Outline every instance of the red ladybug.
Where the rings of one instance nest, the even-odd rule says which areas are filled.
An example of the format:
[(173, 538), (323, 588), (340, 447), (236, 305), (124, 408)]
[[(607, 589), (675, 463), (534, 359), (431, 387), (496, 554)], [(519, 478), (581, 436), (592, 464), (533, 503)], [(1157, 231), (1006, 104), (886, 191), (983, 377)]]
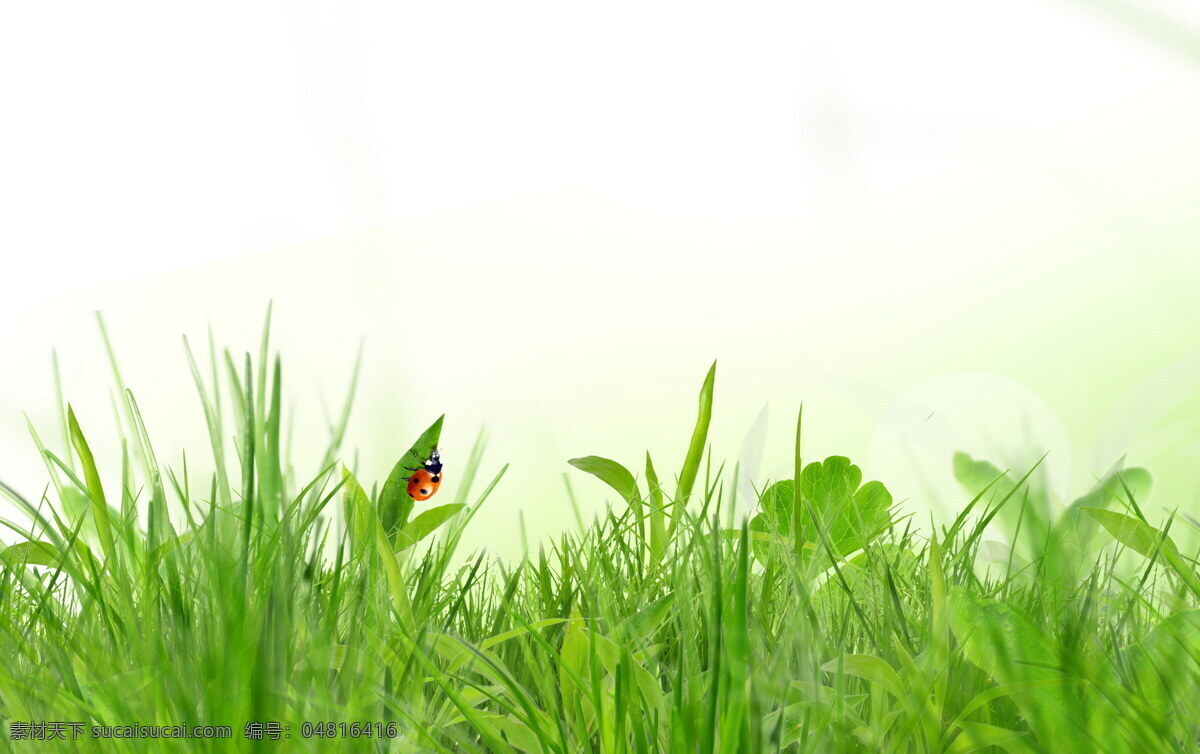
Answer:
[(408, 496), (417, 501), (426, 501), (435, 494), (439, 488), (442, 480), (442, 466), (439, 451), (434, 448), (421, 468), (405, 467), (414, 473), (408, 478), (407, 491)]

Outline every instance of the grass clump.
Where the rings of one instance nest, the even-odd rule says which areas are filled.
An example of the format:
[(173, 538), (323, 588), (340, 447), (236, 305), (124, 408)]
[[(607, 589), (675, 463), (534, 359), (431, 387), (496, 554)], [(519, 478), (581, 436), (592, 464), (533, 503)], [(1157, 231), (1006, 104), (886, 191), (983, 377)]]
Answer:
[[(503, 467), (475, 495), (465, 483), (454, 502), (414, 512), (403, 491), (402, 471), (439, 442), (442, 418), (416, 440), (381, 486), (364, 485), (339, 461), (350, 401), (335, 424), (323, 466), (307, 479), (294, 475), (282, 449), (281, 370), (265, 335), (258, 360), (217, 359), (210, 343), (208, 377), (187, 352), (210, 433), (214, 473), (201, 484), (156, 458), (132, 393), (117, 378), (124, 434), (120, 489), (106, 489), (77, 413), (63, 407), (61, 453), (33, 437), (46, 461), (49, 487), (36, 502), (3, 487), (26, 521), (5, 523), (24, 540), (0, 552), (0, 709), (9, 731), (28, 721), (80, 721), (88, 728), (70, 743), (3, 741), (12, 751), (249, 751), (634, 752), (1104, 752), (1195, 751), (1200, 737), (1200, 594), (1194, 558), (1142, 512), (1143, 469), (1116, 470), (1063, 512), (1044, 507), (1032, 472), (1018, 478), (970, 457), (954, 459), (961, 480), (974, 496), (954, 520), (919, 534), (880, 481), (863, 484), (860, 469), (844, 457), (802, 464), (797, 429), (796, 476), (764, 487), (753, 519), (729, 522), (737, 476), (705, 459), (716, 371), (710, 368), (701, 388), (697, 420), (673, 485), (662, 480), (648, 454), (641, 477), (616, 461), (592, 456), (570, 462), (614, 488), (622, 500), (580, 531), (562, 534), (517, 563), (457, 552), (459, 537), (503, 475)], [(229, 739), (93, 739), (89, 728), (135, 724), (231, 726)], [(987, 562), (985, 533), (1001, 527), (1015, 544), (1000, 565)], [(252, 722), (278, 724), (279, 743), (248, 738)], [(481, 465), (481, 443), (460, 478), (474, 480)], [(1031, 520), (1039, 536), (1021, 534)]]

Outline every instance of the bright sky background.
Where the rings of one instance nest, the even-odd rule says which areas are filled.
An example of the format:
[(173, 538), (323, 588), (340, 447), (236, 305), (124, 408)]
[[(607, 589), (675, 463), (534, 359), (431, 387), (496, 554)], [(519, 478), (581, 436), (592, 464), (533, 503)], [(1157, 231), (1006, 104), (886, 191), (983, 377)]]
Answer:
[[(813, 453), (848, 452), (920, 509), (927, 491), (945, 488), (949, 452), (968, 445), (1021, 464), (1033, 449), (1051, 446), (1056, 483), (1069, 495), (1123, 454), (1159, 465), (1196, 500), (1194, 464), (1196, 352), (1200, 178), (1200, 13), (1194, 3), (1028, 2), (805, 3), (209, 3), (188, 13), (165, 4), (10, 4), (0, 11), (0, 253), (3, 257), (0, 350), (0, 477), (36, 497), (43, 482), (21, 412), (51, 432), (50, 346), (58, 346), (68, 396), (102, 433), (112, 430), (106, 373), (90, 312), (104, 309), (164, 459), (206, 446), (178, 335), (202, 342), (207, 324), (238, 349), (252, 347), (267, 299), (276, 301), (278, 336), (297, 406), (299, 458), (320, 426), (320, 399), (342, 391), (358, 341), (366, 341), (364, 385), (350, 439), (368, 478), (381, 478), (398, 448), (443, 410), (451, 416), (450, 455), (464, 456), (479, 425), (489, 426), (492, 464), (515, 462), (472, 543), (512, 550), (517, 509), (533, 534), (569, 526), (559, 475), (566, 457), (596, 452), (635, 463), (647, 446), (674, 467), (690, 432), (696, 387), (710, 359), (720, 358), (716, 453), (735, 460), (755, 418), (769, 401), (769, 440), (757, 479), (776, 474), (787, 457), (789, 415), (803, 398), (811, 411)], [(604, 491), (573, 477), (598, 505)]]

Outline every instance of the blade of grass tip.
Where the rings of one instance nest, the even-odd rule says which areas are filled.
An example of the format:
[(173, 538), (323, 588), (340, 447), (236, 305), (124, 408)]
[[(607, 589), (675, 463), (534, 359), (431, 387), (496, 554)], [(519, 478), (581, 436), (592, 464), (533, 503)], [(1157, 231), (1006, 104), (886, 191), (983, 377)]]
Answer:
[(732, 478), (729, 485), (729, 501), (726, 507), (727, 516), (726, 527), (731, 530), (735, 528), (735, 516), (737, 504), (741, 466), (740, 461), (735, 463)]
[(244, 411), (246, 427), (243, 437), (242, 486), (244, 521), (243, 545), (245, 558), (249, 558), (249, 540), (255, 516), (258, 512), (255, 505), (254, 450), (254, 398), (251, 385), (252, 373), (251, 357), (248, 352), (245, 356), (245, 379), (246, 383)]
[(956, 517), (949, 529), (943, 528), (943, 542), (948, 543), (952, 543), (958, 532), (962, 527), (970, 513), (990, 490), (1003, 479), (1007, 476), (1007, 472), (1005, 472), (994, 479), (976, 495), (963, 509)]
[[(101, 312), (96, 311), (95, 315), (107, 356), (113, 373), (114, 381), (117, 387), (119, 393), (123, 395), (126, 391), (126, 387), (121, 375), (113, 347)], [(132, 418), (127, 412), (124, 418), (132, 423)], [(124, 435), (124, 427), (118, 426), (118, 428)]]
[[(957, 551), (952, 565), (956, 565), (961, 558), (965, 557), (973, 545), (982, 535), (985, 528), (1017, 491), (1023, 489), (1025, 484), (1047, 457), (1048, 453), (1042, 456), (1025, 475), (1018, 480), (996, 505), (986, 510), (982, 518), (976, 525), (961, 547)], [(1014, 534), (1014, 543), (1017, 536)]]
[[(52, 526), (39, 509), (13, 488), (0, 480), (0, 492), (29, 516), (32, 524), (26, 539), (35, 539), (33, 532), (40, 526), (55, 546), (62, 549), (63, 541), (59, 534), (59, 530)], [(20, 534), (25, 534), (24, 530), (13, 529)]]
[[(1128, 502), (1137, 517), (1144, 523), (1148, 523), (1140, 507), (1137, 502), (1136, 497), (1123, 476), (1117, 475), (1122, 489), (1126, 495), (1126, 502)], [(1106, 488), (1106, 490), (1114, 499), (1120, 499), (1113, 491)]]
[[(62, 481), (54, 466), (49, 460), (47, 455), (48, 451), (41, 439), (28, 415), (24, 415), (26, 423), (27, 429), (36, 447), (46, 466), (50, 481), (56, 492), (60, 500), (65, 502), (66, 498)], [(65, 449), (69, 453), (73, 445), (69, 442)]]
[(466, 502), (469, 496), (470, 490), (482, 461), (482, 457), (487, 444), (486, 428), (481, 428), (473, 445), (467, 460), (463, 467), (458, 487), (455, 494), (454, 502), (462, 504)]
[(656, 563), (661, 562), (666, 546), (667, 539), (666, 512), (664, 508), (664, 495), (648, 450), (646, 456), (646, 471), (648, 491), (648, 496), (650, 503), (650, 547), (653, 558)]
[(581, 511), (568, 474), (564, 472), (562, 476), (567, 493), (569, 502), (578, 528), (580, 532), (585, 532), (587, 529), (582, 518)]
[[(56, 405), (56, 411), (59, 421), (60, 431), (62, 436), (63, 450), (71, 448), (71, 442), (65, 408), (65, 402), (63, 394), (60, 367), (56, 349), (52, 349), (52, 360)], [(65, 453), (69, 466), (74, 470), (74, 460), (72, 454)]]
[(96, 315), (97, 321), (118, 392), (122, 399), (118, 401), (114, 399), (114, 409), (117, 403), (121, 405), (124, 423), (118, 415), (117, 426), (123, 439), (130, 434), (138, 439), (138, 457), (145, 476), (157, 485), (156, 490), (159, 501), (165, 503), (165, 497), (162, 493), (162, 487), (157, 463), (149, 449), (148, 436), (144, 441), (139, 433), (145, 434), (145, 429), (134, 405), (125, 397), (133, 395), (122, 378), (114, 349), (101, 313), (97, 310)]
[[(136, 527), (137, 518), (132, 465), (130, 457), (128, 440), (122, 436), (120, 443), (121, 451), (120, 478), (120, 520), (122, 525), (118, 533), (118, 538), (126, 548), (132, 547), (132, 539), (129, 535)], [(116, 396), (110, 392), (110, 400), (114, 418), (115, 426), (121, 426), (120, 410), (117, 405)]]
[(223, 438), (223, 429), (222, 425), (223, 417), (219, 369), (219, 363), (217, 356), (216, 342), (211, 322), (207, 326), (207, 335), (210, 375), (212, 380), (212, 392), (211, 399), (217, 423), (218, 435)]
[[(245, 391), (253, 386), (248, 381), (244, 386), (236, 364), (229, 349), (224, 349), (223, 356), (226, 369), (226, 377), (230, 387), (233, 414), (236, 426), (235, 443), (240, 444), (240, 439), (245, 433), (246, 424), (245, 407)], [(236, 450), (240, 454), (240, 447)]]
[[(185, 353), (202, 405), (208, 430), (214, 461), (217, 493), (220, 505), (227, 508), (231, 505), (231, 494), (225, 461), (220, 414), (217, 408), (209, 397), (186, 335), (183, 339)], [(218, 501), (215, 496), (212, 503), (215, 507)]]
[(167, 516), (165, 489), (161, 479), (161, 475), (140, 410), (131, 391), (126, 390), (126, 395), (133, 426), (143, 457), (147, 459), (151, 492), (149, 507), (151, 517), (150, 534), (151, 552), (158, 541), (164, 541), (175, 534)]
[(343, 440), (349, 420), (354, 399), (359, 381), (364, 345), (360, 342), (355, 361), (348, 391), (338, 423), (332, 428), (330, 445), (327, 450), (322, 466), (332, 463), (338, 452)]
[[(261, 453), (257, 454), (259, 465), (259, 497), (267, 520), (276, 521), (283, 502), (281, 458), (280, 447), (280, 427), (281, 361), (278, 354), (274, 362), (269, 408), (263, 420), (262, 430), (256, 435), (264, 441)], [(259, 392), (259, 406), (267, 403), (267, 393)]]
[(188, 529), (195, 529), (198, 525), (192, 513), (187, 469), (186, 454), (183, 454), (182, 481), (171, 466), (166, 467), (167, 476), (184, 512), (188, 522)]
[(698, 417), (679, 478), (675, 501), (675, 515), (672, 520), (668, 538), (673, 535), (683, 517), (682, 513), (694, 486), (707, 442), (707, 436), (711, 419), (716, 363), (715, 360), (710, 367), (700, 391)]
[(801, 450), (803, 415), (803, 402), (798, 411), (794, 447), (794, 486), (793, 491), (792, 522), (793, 550), (797, 557), (801, 554), (805, 540), (804, 507), (801, 503), (802, 482), (801, 480), (803, 467)]
[(462, 515), (456, 516), (444, 540), (444, 560), (448, 562), (450, 557), (456, 549), (466, 527), (478, 512), (485, 501), (506, 473), (510, 464), (504, 464), (476, 500), (476, 502), (465, 510)]
[(257, 393), (259, 400), (256, 409), (256, 427), (266, 427), (266, 395), (270, 329), (273, 301), (268, 301), (261, 337), (257, 375)]
[(97, 530), (106, 559), (111, 554), (113, 547), (113, 540), (107, 504), (94, 458), (72, 409), (68, 404), (68, 425), (76, 452), (80, 459), (89, 496), (92, 502), (93, 514)]
[(286, 443), (283, 448), (283, 454), (281, 460), (283, 472), (285, 478), (289, 475), (295, 475), (291, 463), (293, 442), (296, 423), (295, 419), (296, 411), (296, 403), (293, 401), (289, 403), (289, 415), (286, 424), (288, 429)]

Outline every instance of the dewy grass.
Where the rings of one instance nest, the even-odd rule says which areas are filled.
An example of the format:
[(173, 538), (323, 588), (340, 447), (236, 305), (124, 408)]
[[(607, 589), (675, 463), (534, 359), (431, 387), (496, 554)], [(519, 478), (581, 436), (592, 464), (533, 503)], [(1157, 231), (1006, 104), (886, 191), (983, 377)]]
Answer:
[[(1117, 469), (1060, 515), (1049, 511), (1033, 474), (1009, 474), (967, 457), (955, 462), (967, 493), (961, 515), (920, 535), (880, 482), (867, 482), (849, 458), (801, 461), (797, 435), (795, 477), (764, 486), (754, 520), (728, 522), (736, 478), (705, 458), (716, 368), (703, 380), (698, 417), (678, 470), (646, 457), (644, 478), (615, 461), (591, 456), (571, 463), (616, 488), (620, 501), (581, 530), (558, 536), (518, 563), (456, 552), (459, 538), (504, 472), (482, 470), (482, 440), (476, 445), (455, 501), (414, 514), (392, 479), (360, 480), (339, 461), (350, 401), (334, 423), (326, 462), (307, 477), (293, 476), (283, 445), (282, 372), (265, 335), (257, 359), (218, 358), (210, 340), (207, 366), (186, 351), (211, 437), (214, 475), (203, 481), (157, 460), (134, 398), (115, 371), (124, 452), (119, 473), (101, 474), (89, 446), (91, 414), (61, 405), (60, 448), (50, 449), (33, 433), (47, 465), (47, 492), (31, 500), (0, 484), (24, 521), (3, 523), (25, 540), (0, 552), (0, 696), (5, 751), (187, 751), (698, 752), (1190, 752), (1200, 743), (1200, 589), (1195, 558), (1177, 545), (1171, 530), (1187, 519), (1150, 522), (1143, 516), (1147, 472)], [(984, 531), (1000, 526), (1021, 549), (1002, 558), (984, 554)], [(439, 441), (440, 418), (396, 462), (402, 468)], [(100, 737), (152, 733), (149, 726), (179, 726), (184, 738)], [(480, 471), (492, 481), (477, 492), (467, 488)], [(577, 488), (595, 494), (603, 489), (580, 478)], [(75, 740), (44, 741), (48, 729)]]

